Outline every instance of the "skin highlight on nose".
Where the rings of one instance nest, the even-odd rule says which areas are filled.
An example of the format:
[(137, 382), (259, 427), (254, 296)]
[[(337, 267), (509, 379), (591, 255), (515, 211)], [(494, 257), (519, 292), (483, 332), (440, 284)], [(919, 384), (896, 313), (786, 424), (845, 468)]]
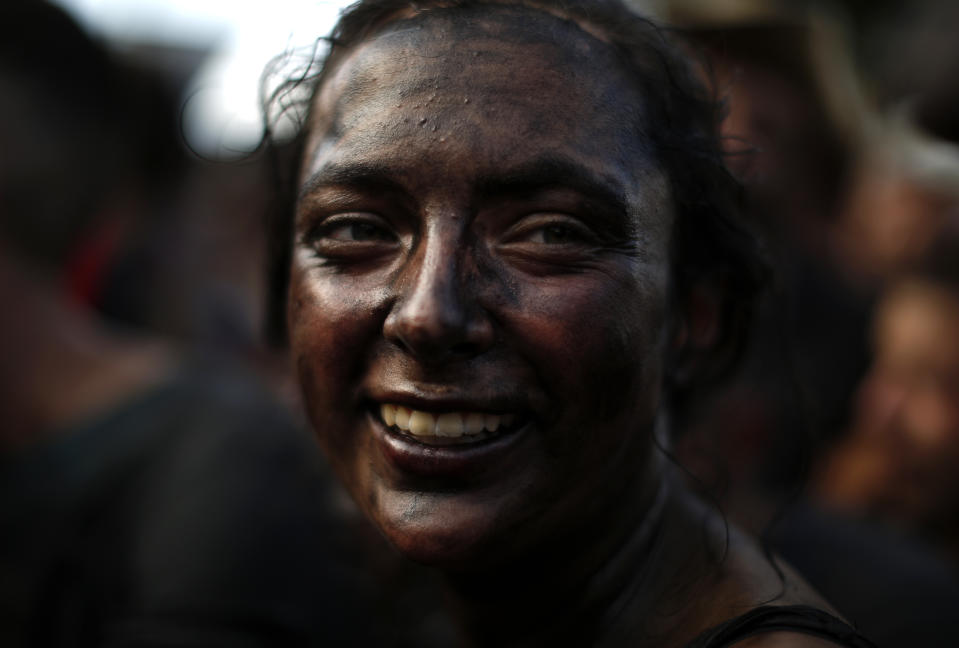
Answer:
[(406, 351), (428, 361), (478, 354), (487, 348), (492, 341), (494, 333), (491, 321), (478, 299), (477, 275), (469, 276), (467, 272), (473, 250), (460, 243), (465, 237), (463, 230), (466, 219), (451, 215), (427, 230), (402, 272), (397, 283), (395, 302), (384, 323), (384, 336), (399, 345)]

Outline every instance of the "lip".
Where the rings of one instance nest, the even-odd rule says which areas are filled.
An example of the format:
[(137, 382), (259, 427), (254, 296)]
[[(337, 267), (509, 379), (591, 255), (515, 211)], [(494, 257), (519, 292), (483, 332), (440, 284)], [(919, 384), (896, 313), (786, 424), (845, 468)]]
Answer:
[(472, 443), (445, 445), (431, 445), (419, 442), (415, 438), (387, 427), (373, 410), (378, 408), (378, 404), (385, 402), (427, 412), (462, 411), (476, 411), (492, 413), (513, 413), (526, 411), (505, 399), (486, 400), (481, 406), (474, 400), (455, 398), (424, 399), (405, 394), (384, 394), (375, 398), (376, 407), (370, 407), (367, 414), (376, 441), (382, 454), (390, 466), (405, 475), (433, 478), (463, 479), (477, 476), (501, 464), (517, 445), (521, 443), (531, 426), (530, 420), (517, 429)]
[[(436, 413), (447, 411), (473, 411), (497, 414), (521, 414), (529, 411), (530, 407), (516, 396), (502, 395), (492, 395), (479, 398), (469, 395), (466, 391), (444, 386), (430, 385), (426, 387), (411, 384), (404, 385), (402, 389), (366, 389), (366, 400), (374, 402), (378, 405), (384, 403), (404, 406), (410, 409)], [(521, 389), (515, 392), (522, 394)]]

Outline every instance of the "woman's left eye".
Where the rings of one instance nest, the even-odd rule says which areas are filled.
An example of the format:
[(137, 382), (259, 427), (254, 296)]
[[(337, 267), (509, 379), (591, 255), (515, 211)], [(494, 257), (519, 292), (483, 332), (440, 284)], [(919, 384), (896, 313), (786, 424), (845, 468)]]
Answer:
[(583, 234), (571, 227), (563, 225), (548, 225), (536, 229), (530, 232), (524, 237), (527, 242), (554, 245), (577, 243), (583, 241)]
[(333, 227), (325, 234), (324, 238), (342, 242), (392, 241), (394, 238), (390, 232), (383, 228), (368, 222), (352, 222)]
[(584, 225), (572, 217), (561, 215), (533, 215), (513, 226), (507, 234), (506, 239), (507, 244), (529, 244), (547, 246), (564, 246), (593, 244), (595, 238), (590, 230)]

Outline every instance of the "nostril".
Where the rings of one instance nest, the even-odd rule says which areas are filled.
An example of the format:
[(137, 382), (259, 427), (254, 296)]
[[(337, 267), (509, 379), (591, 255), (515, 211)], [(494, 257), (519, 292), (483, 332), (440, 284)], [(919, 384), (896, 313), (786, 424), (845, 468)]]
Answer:
[(419, 339), (411, 340), (401, 336), (392, 340), (399, 348), (408, 353), (425, 359), (444, 360), (450, 360), (456, 357), (466, 357), (478, 354), (482, 350), (480, 345), (468, 341), (452, 344), (445, 344), (443, 340), (431, 339)]
[(450, 318), (413, 318), (407, 316), (400, 310), (388, 317), (384, 325), (385, 337), (406, 353), (431, 362), (444, 362), (481, 354), (489, 345), (492, 338), (491, 323), (482, 316), (467, 316), (454, 320)]
[(450, 349), (451, 354), (456, 355), (472, 355), (480, 351), (477, 344), (469, 342), (462, 342), (451, 346)]
[(444, 362), (480, 354), (488, 347), (492, 338), (492, 322), (489, 315), (477, 300), (475, 292), (466, 288), (455, 267), (449, 266), (453, 253), (439, 259), (447, 265), (426, 263), (408, 283), (401, 286), (403, 292), (397, 295), (384, 322), (383, 332), (386, 338), (411, 355), (430, 362)]

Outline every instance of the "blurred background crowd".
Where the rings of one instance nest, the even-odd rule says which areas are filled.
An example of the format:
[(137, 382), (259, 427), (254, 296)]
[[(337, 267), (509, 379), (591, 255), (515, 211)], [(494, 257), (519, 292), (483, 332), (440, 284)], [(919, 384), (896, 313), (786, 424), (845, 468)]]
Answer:
[[(429, 606), (370, 585), (392, 581), (412, 592), (429, 592), (430, 576), (395, 565), (331, 482), (303, 423), (270, 312), (267, 231), (276, 177), (271, 157), (252, 153), (261, 134), (257, 122), (228, 113), (244, 100), (211, 91), (228, 71), (223, 48), (243, 46), (209, 30), (185, 40), (108, 20), (104, 6), (135, 16), (138, 3), (12, 1), (0, 6), (0, 299), (0, 553), (0, 645), (274, 645), (278, 636), (300, 646), (335, 639), (417, 645), (424, 633), (443, 646), (443, 623)], [(959, 646), (959, 336), (959, 4), (950, 0), (632, 0), (638, 8), (682, 31), (729, 112), (723, 126), (731, 167), (745, 185), (745, 217), (762, 238), (772, 272), (741, 367), (707, 396), (685, 405), (674, 453), (701, 489), (735, 522), (762, 536), (881, 645)], [(276, 13), (312, 37), (329, 32), (341, 2), (276, 3)], [(239, 60), (246, 81), (234, 81), (255, 101), (263, 61)], [(227, 23), (240, 9), (211, 1), (202, 20)], [(362, 621), (368, 609), (395, 621), (382, 630)], [(293, 46), (291, 25), (269, 53)], [(168, 3), (183, 25), (185, 3)], [(142, 3), (162, 17), (164, 2)], [(304, 16), (282, 14), (299, 4)]]

